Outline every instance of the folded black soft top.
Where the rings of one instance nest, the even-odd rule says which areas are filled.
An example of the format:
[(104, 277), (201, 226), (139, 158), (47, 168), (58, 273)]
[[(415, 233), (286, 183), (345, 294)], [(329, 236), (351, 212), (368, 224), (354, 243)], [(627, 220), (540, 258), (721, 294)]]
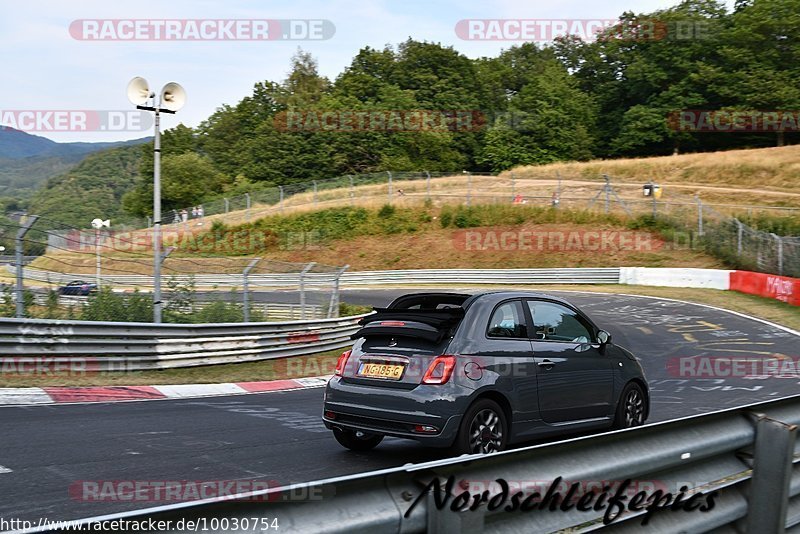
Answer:
[(464, 316), (465, 312), (463, 308), (459, 307), (450, 307), (438, 309), (430, 309), (374, 308), (375, 313), (360, 319), (359, 324), (364, 325), (375, 322), (388, 321), (406, 321), (422, 323), (433, 327), (439, 330), (445, 329), (458, 324)]

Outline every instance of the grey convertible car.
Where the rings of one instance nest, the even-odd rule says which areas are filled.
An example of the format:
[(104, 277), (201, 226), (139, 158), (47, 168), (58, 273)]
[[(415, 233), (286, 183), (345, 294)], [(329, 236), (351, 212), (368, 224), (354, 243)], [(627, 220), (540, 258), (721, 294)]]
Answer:
[(385, 436), (407, 437), (433, 447), (451, 447), (455, 454), (489, 453), (503, 450), (511, 444), (546, 437), (607, 428), (626, 428), (643, 424), (649, 413), (649, 389), (639, 361), (629, 351), (612, 343), (608, 333), (598, 328), (585, 314), (565, 300), (548, 295), (521, 291), (495, 291), (476, 294), (424, 293), (405, 295), (363, 319), (352, 349), (342, 353), (325, 393), (323, 420), (342, 446), (362, 452), (376, 447)]

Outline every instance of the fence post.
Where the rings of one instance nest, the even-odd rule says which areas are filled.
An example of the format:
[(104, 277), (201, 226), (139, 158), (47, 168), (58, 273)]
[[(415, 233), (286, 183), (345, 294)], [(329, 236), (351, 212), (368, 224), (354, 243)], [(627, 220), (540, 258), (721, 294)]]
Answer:
[(246, 201), (246, 220), (249, 220), (250, 216), (250, 212), (251, 202), (250, 195), (249, 193), (245, 193)]
[(603, 175), (605, 182), (604, 190), (605, 194), (605, 213), (608, 214), (610, 210), (610, 196), (611, 190), (610, 183), (610, 179), (608, 175)]
[(313, 204), (316, 208), (317, 200), (317, 183), (315, 179), (313, 182)]
[(695, 199), (697, 203), (698, 211), (698, 236), (704, 236), (703, 213), (703, 208), (702, 201), (700, 200), (698, 195), (695, 195)]
[(279, 208), (281, 212), (283, 212), (284, 204), (284, 189), (282, 185), (278, 185), (279, 191)]
[(510, 173), (511, 181), (511, 195), (512, 203), (516, 196), (515, 191), (515, 176), (513, 172)]
[(345, 265), (335, 273), (334, 284), (328, 310), (327, 316), (328, 318), (339, 317), (339, 295), (340, 279), (342, 275), (349, 267), (349, 265)]
[(741, 256), (742, 252), (743, 234), (743, 223), (736, 218), (733, 218), (737, 225), (737, 256)]
[(779, 275), (783, 275), (783, 241), (781, 237), (773, 233), (769, 234), (775, 239), (777, 247), (777, 269)]
[(244, 322), (249, 322), (250, 318), (249, 293), (249, 280), (248, 280), (250, 271), (260, 262), (262, 258), (254, 258), (243, 271), (243, 318)]
[(148, 228), (152, 227), (152, 218), (149, 216), (147, 216), (147, 226)]
[(306, 273), (310, 271), (317, 262), (309, 262), (306, 266), (301, 272), (299, 277), (300, 299), (300, 316), (301, 320), (305, 320), (306, 316), (306, 312), (305, 307), (306, 303), (305, 292), (305, 277)]
[(431, 196), (431, 179), (430, 172), (425, 170), (426, 174), (426, 196), (427, 200), (430, 200)]
[(654, 220), (657, 216), (657, 201), (655, 193), (655, 189), (654, 184), (651, 179), (650, 184), (654, 186), (650, 188), (651, 193), (650, 193), (652, 197), (652, 214)]
[(562, 186), (562, 181), (560, 173), (560, 171), (556, 171), (557, 177), (557, 187), (556, 198), (555, 207), (558, 209), (560, 206), (560, 201)]
[(470, 172), (469, 171), (465, 171), (467, 175), (467, 190), (466, 205), (469, 207), (471, 204), (472, 182), (472, 176)]
[(230, 206), (228, 198), (224, 198), (224, 213), (229, 213)]
[(350, 186), (349, 191), (350, 205), (352, 206), (354, 202), (354, 185), (353, 176), (351, 175), (347, 175), (349, 179)]
[(16, 318), (24, 318), (24, 308), (23, 265), (23, 241), (25, 236), (38, 219), (39, 215), (32, 215), (25, 222), (21, 224), (16, 236), (15, 243), (16, 283)]
[(387, 171), (388, 177), (388, 203), (391, 204), (393, 192), (393, 185), (392, 181), (393, 177), (391, 172)]
[(766, 532), (783, 533), (785, 529), (793, 461), (793, 456), (797, 427), (761, 415), (756, 423), (756, 433), (751, 484), (748, 493), (748, 501), (746, 523), (746, 533)]

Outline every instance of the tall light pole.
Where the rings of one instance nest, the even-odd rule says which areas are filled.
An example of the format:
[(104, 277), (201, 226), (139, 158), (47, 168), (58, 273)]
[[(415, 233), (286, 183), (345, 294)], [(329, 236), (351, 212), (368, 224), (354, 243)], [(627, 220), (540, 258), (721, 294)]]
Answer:
[(91, 223), (95, 229), (96, 261), (96, 284), (99, 290), (101, 283), (101, 267), (100, 244), (101, 231), (102, 227), (110, 227), (110, 220), (103, 220), (99, 218), (94, 218)]
[[(154, 182), (153, 205), (153, 239), (154, 261), (154, 286), (153, 297), (154, 323), (160, 323), (162, 315), (161, 289), (161, 208), (160, 158), (161, 154), (160, 131), (160, 113), (174, 114), (184, 106), (186, 101), (186, 94), (184, 90), (179, 84), (172, 82), (165, 85), (156, 99), (156, 93), (151, 91), (147, 82), (144, 78), (136, 77), (129, 83), (127, 91), (129, 100), (139, 109), (154, 112), (155, 121), (154, 150)], [(152, 105), (146, 105), (152, 100)]]

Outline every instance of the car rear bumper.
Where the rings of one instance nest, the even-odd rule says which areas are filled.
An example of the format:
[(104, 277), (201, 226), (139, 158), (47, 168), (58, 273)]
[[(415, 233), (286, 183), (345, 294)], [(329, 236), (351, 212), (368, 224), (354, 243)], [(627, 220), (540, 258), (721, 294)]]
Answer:
[[(336, 427), (411, 439), (432, 447), (449, 447), (455, 439), (462, 418), (460, 407), (468, 405), (466, 398), (472, 391), (452, 384), (440, 385), (420, 385), (413, 389), (398, 389), (349, 383), (344, 382), (337, 376), (329, 381), (326, 391), (323, 413), (324, 425), (330, 429)], [(419, 432), (414, 430), (416, 424), (435, 428), (437, 432)]]

